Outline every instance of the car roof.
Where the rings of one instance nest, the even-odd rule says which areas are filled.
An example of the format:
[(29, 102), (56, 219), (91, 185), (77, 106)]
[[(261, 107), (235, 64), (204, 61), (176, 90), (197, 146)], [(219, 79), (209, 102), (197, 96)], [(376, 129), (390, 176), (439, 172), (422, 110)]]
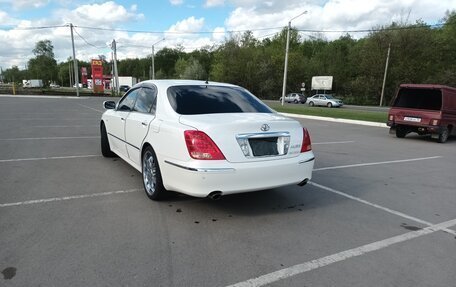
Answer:
[(448, 86), (435, 84), (401, 84), (400, 87), (403, 88), (408, 88), (427, 89), (447, 89), (456, 90), (456, 88)]
[(134, 86), (134, 87), (149, 86), (156, 86), (157, 88), (166, 90), (168, 87), (175, 86), (181, 86), (192, 85), (199, 86), (203, 85), (214, 86), (239, 87), (238, 86), (226, 83), (217, 82), (201, 80), (188, 80), (172, 79), (168, 79), (166, 80), (147, 80), (139, 83)]

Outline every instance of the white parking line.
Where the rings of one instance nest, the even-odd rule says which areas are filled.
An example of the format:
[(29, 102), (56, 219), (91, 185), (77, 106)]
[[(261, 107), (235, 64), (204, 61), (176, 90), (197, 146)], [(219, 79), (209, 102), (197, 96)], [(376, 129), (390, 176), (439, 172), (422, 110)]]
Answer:
[(367, 121), (353, 120), (337, 118), (326, 117), (314, 116), (305, 115), (288, 113), (279, 113), (281, 114), (290, 117), (307, 119), (324, 121), (333, 122), (352, 124), (368, 126), (387, 128), (390, 128), (384, 123), (373, 122)]
[(99, 120), (99, 118), (91, 118), (86, 117), (82, 118), (1, 118), (0, 120), (3, 121), (43, 121), (47, 120), (52, 121), (69, 121), (86, 120), (90, 120), (92, 121)]
[(81, 106), (92, 110), (95, 111), (102, 113), (104, 113), (104, 111), (99, 110), (88, 106), (81, 104), (77, 104)]
[(434, 159), (442, 158), (442, 156), (433, 156), (431, 157), (427, 157), (408, 159), (400, 160), (386, 161), (378, 162), (366, 163), (347, 165), (337, 166), (318, 168), (317, 168), (312, 171), (317, 171), (330, 170), (346, 168), (357, 167), (369, 166), (378, 165), (388, 164), (401, 163), (417, 161), (420, 161)]
[(242, 287), (263, 286), (284, 279), (333, 264), (339, 262), (379, 250), (403, 242), (407, 241), (442, 230), (444, 230), (456, 224), (456, 219), (455, 219), (433, 225), (416, 231), (412, 231), (407, 233), (382, 240), (344, 251), (296, 265), (273, 272), (242, 282), (231, 285), (228, 287)]
[(29, 127), (38, 128), (65, 128), (82, 127), (99, 127), (99, 125), (40, 125), (36, 126), (31, 126)]
[(86, 136), (82, 137), (54, 137), (28, 138), (14, 138), (4, 139), (0, 139), (0, 141), (12, 141), (31, 140), (59, 140), (78, 139), (87, 139), (100, 138), (100, 136)]
[(142, 189), (131, 189), (129, 190), (123, 190), (107, 192), (98, 193), (90, 194), (78, 195), (62, 197), (49, 198), (45, 199), (32, 200), (19, 202), (7, 203), (0, 204), (0, 208), (7, 207), (26, 205), (37, 204), (52, 202), (79, 199), (97, 197), (112, 195), (119, 194), (130, 193), (139, 191)]
[[(433, 223), (411, 216), (395, 210), (376, 204), (360, 198), (350, 195), (340, 191), (334, 189), (311, 181), (309, 184), (322, 189), (350, 199), (376, 208), (385, 211), (389, 213), (406, 219), (411, 220), (424, 225), (431, 226), (433, 225)], [(456, 235), (455, 231), (449, 229), (445, 229), (444, 231), (450, 234), (455, 235)]]
[(53, 96), (35, 95), (0, 95), (0, 97), (4, 97), (21, 98), (33, 98), (52, 99), (87, 99), (90, 97), (85, 97), (67, 96)]
[(101, 157), (101, 155), (80, 155), (78, 156), (69, 156), (51, 157), (32, 158), (14, 159), (6, 159), (0, 160), (0, 163), (11, 162), (31, 161), (43, 160), (47, 160), (66, 159), (84, 158), (97, 157)]
[(312, 145), (322, 145), (337, 144), (353, 143), (356, 141), (338, 141), (333, 142), (322, 142), (312, 143)]

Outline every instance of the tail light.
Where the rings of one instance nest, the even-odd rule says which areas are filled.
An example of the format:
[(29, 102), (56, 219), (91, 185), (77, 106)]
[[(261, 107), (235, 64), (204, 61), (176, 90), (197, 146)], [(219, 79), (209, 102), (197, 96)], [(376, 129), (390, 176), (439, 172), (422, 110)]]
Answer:
[(389, 117), (389, 121), (394, 121), (394, 115), (391, 115), (390, 113)]
[(435, 126), (439, 125), (439, 122), (441, 122), (437, 119), (432, 119), (431, 121), (431, 125)]
[(302, 142), (301, 153), (305, 152), (310, 151), (312, 150), (311, 141), (310, 135), (309, 134), (306, 128), (303, 128), (303, 138)]
[(184, 132), (185, 140), (189, 154), (193, 159), (202, 160), (224, 160), (225, 158), (223, 154), (217, 146), (207, 134), (201, 131), (188, 130)]

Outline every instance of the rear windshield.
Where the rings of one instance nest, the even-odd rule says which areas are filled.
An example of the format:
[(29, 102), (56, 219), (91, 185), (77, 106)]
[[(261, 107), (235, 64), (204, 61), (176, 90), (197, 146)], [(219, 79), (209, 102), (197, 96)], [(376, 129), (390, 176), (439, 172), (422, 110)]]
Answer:
[(395, 107), (409, 108), (413, 109), (436, 110), (440, 110), (442, 105), (442, 95), (441, 90), (435, 89), (421, 89), (405, 88), (401, 88), (395, 101), (393, 105)]
[(201, 86), (192, 85), (186, 86), (173, 86), (169, 88), (167, 92), (169, 101), (174, 110), (179, 114), (184, 115), (210, 114), (217, 113), (272, 113), (272, 110), (245, 90), (238, 87), (214, 86), (201, 85)]

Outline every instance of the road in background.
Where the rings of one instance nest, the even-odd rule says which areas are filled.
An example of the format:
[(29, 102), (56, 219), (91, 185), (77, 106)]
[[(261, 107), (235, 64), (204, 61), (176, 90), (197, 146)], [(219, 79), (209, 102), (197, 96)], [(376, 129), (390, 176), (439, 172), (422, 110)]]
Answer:
[[(369, 106), (351, 105), (350, 105), (344, 104), (344, 106), (339, 108), (344, 109), (356, 110), (367, 111), (386, 112), (388, 111), (390, 107)], [(305, 104), (285, 103), (285, 105), (296, 106), (296, 107), (300, 106), (307, 107), (309, 106), (306, 104)], [(280, 103), (279, 101), (267, 100), (263, 100), (263, 102), (268, 103), (266, 104), (273, 103)]]

